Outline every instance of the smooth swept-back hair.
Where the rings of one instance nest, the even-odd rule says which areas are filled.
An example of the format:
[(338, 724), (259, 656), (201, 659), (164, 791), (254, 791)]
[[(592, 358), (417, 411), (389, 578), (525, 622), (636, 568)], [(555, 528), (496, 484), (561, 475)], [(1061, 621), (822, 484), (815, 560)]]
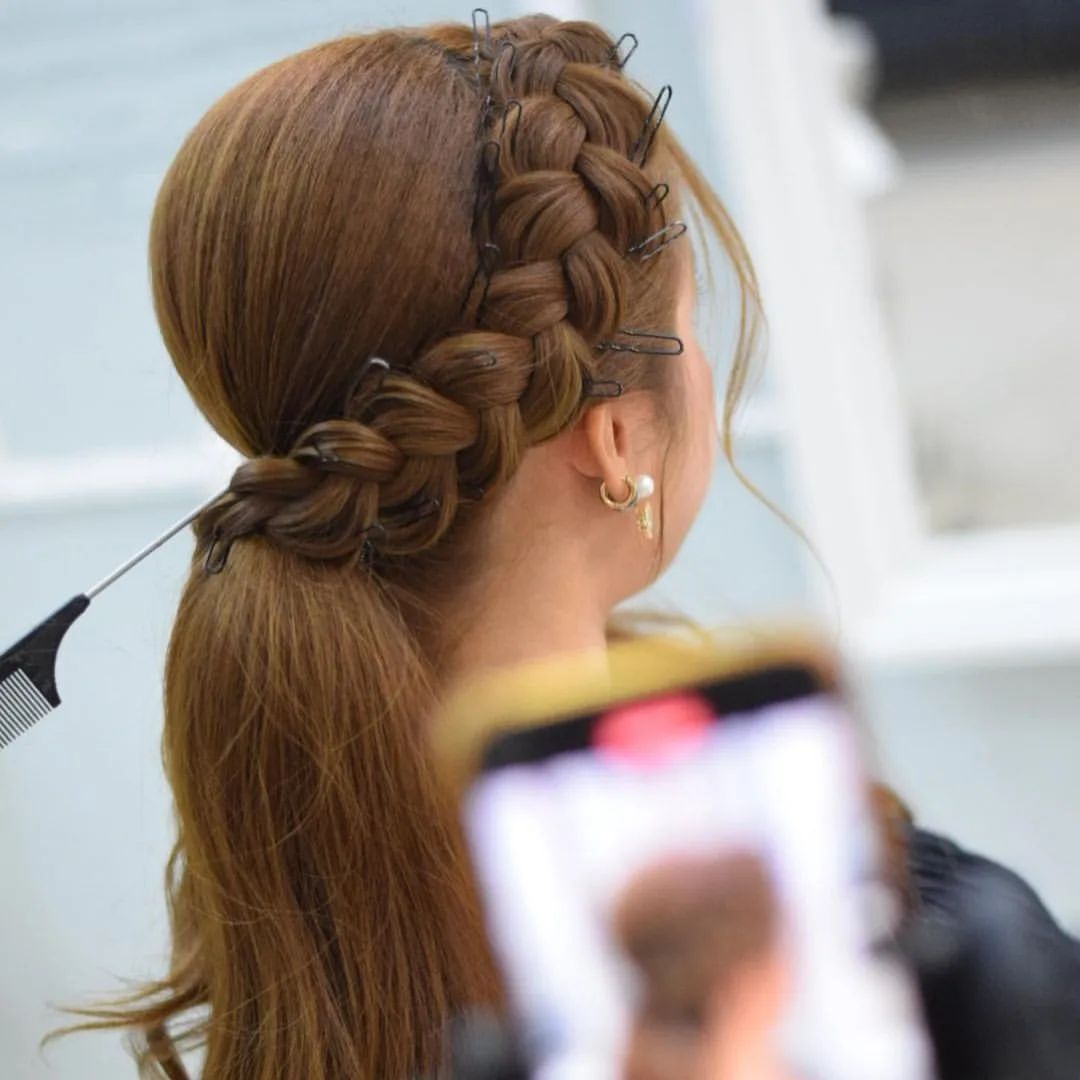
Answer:
[(114, 1004), (82, 1011), (95, 1027), (129, 1027), (143, 1033), (143, 1068), (164, 1057), (171, 1075), (182, 1075), (165, 1030), (181, 1046), (203, 1045), (207, 1080), (401, 1079), (441, 1068), (446, 1017), (468, 1003), (493, 1000), (498, 992), (456, 826), (432, 773), (423, 725), (438, 701), (450, 648), (470, 613), (456, 604), (484, 559), (484, 516), (531, 446), (568, 428), (594, 396), (649, 389), (670, 403), (675, 360), (604, 348), (632, 328), (672, 334), (683, 241), (640, 246), (684, 210), (707, 222), (733, 265), (743, 323), (728, 385), (727, 419), (746, 377), (756, 292), (746, 253), (722, 206), (667, 130), (648, 123), (652, 101), (626, 77), (611, 38), (594, 25), (532, 17), (495, 25), (489, 38), (458, 24), (345, 37), (296, 54), (255, 74), (215, 103), (185, 141), (162, 184), (153, 219), (150, 252), (154, 302), (168, 352), (196, 403), (216, 430), (246, 456), (224, 497), (196, 522), (197, 547), (167, 649), (163, 759), (175, 798), (178, 838), (166, 872), (174, 951), (165, 977)]

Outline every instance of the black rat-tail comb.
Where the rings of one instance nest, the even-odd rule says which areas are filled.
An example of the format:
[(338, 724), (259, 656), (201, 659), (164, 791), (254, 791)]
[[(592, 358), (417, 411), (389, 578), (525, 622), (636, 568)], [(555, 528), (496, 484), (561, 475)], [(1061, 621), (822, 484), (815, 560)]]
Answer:
[(33, 629), (0, 656), (0, 750), (6, 746), (61, 703), (55, 680), (56, 657), (62, 639), (72, 624), (88, 607), (92, 599), (170, 538), (190, 523), (221, 497), (219, 493), (174, 524), (87, 591), (74, 597)]

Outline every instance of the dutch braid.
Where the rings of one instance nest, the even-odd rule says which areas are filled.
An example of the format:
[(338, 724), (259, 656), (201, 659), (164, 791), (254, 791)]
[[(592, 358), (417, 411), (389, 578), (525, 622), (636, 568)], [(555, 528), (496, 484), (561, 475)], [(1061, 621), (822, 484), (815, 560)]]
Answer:
[(636, 244), (657, 230), (658, 202), (649, 198), (656, 182), (636, 159), (649, 105), (621, 73), (610, 37), (589, 23), (559, 23), (538, 18), (512, 23), (514, 37), (505, 36), (473, 58), (473, 40), (460, 38), (446, 47), (455, 62), (475, 59), (481, 96), (478, 153), (480, 266), (465, 309), (475, 328), (450, 333), (404, 364), (367, 373), (336, 418), (312, 424), (295, 440), (287, 455), (256, 457), (237, 468), (225, 497), (199, 520), (199, 537), (209, 548), (206, 566), (214, 568), (214, 545), (259, 532), (283, 548), (312, 559), (409, 556), (432, 546), (452, 527), (461, 504), (472, 502), (513, 474), (526, 448), (563, 430), (575, 419), (602, 365), (596, 346), (619, 332), (628, 298), (644, 286), (647, 266), (633, 254)]

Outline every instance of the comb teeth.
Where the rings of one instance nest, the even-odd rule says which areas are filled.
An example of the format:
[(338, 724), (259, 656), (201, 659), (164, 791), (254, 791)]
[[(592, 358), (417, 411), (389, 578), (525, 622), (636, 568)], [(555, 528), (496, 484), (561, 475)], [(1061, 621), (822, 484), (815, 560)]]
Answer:
[(54, 708), (21, 668), (17, 668), (0, 682), (0, 750), (7, 745)]

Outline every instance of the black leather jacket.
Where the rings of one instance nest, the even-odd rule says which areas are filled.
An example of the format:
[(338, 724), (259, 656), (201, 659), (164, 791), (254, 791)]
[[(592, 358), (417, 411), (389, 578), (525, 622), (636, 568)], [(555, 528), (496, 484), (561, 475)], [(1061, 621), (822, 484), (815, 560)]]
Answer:
[(937, 1054), (940, 1080), (1080, 1080), (1080, 943), (1062, 930), (1029, 885), (1012, 871), (964, 850), (946, 838), (915, 828), (910, 837), (910, 865), (922, 908), (913, 919), (909, 942), (930, 1032)]

